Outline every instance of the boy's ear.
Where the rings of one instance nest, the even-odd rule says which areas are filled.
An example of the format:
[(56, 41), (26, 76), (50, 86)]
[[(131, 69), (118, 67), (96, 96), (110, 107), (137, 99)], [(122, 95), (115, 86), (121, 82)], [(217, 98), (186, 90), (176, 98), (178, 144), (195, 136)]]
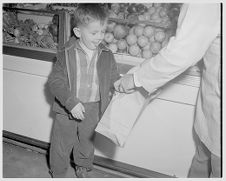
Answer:
[(76, 37), (80, 38), (81, 35), (80, 30), (79, 28), (75, 27), (74, 26), (73, 31)]

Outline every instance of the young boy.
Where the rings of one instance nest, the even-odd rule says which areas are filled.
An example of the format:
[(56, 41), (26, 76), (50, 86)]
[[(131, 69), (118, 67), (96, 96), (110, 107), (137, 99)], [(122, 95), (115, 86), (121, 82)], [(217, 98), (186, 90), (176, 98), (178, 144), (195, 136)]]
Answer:
[(55, 101), (53, 105), (53, 110), (56, 114), (52, 130), (50, 150), (50, 168), (53, 177), (65, 177), (66, 172), (70, 162), (70, 155), (73, 150), (73, 156), (76, 167), (76, 173), (77, 177), (88, 177), (88, 171), (92, 170), (93, 166), (94, 153), (93, 136), (95, 128), (100, 118), (99, 116), (104, 112), (111, 98), (114, 88), (113, 84), (119, 77), (117, 70), (116, 63), (112, 52), (101, 43), (104, 37), (105, 30), (107, 25), (107, 12), (103, 5), (97, 4), (79, 4), (74, 16), (75, 24), (73, 31), (77, 38), (71, 38), (65, 45), (63, 49), (58, 52), (57, 61), (54, 66), (49, 78), (48, 83), (51, 92), (55, 97)]

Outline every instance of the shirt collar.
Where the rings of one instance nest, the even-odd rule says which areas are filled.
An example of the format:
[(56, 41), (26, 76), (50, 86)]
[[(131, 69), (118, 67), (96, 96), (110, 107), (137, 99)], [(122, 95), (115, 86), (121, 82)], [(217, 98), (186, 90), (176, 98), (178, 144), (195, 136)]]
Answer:
[[(99, 44), (97, 50), (98, 48), (98, 52), (106, 51), (110, 51), (109, 50), (106, 46), (101, 43)], [(83, 50), (81, 51), (85, 52), (81, 46), (78, 39), (77, 39), (74, 44), (74, 48), (76, 49)]]

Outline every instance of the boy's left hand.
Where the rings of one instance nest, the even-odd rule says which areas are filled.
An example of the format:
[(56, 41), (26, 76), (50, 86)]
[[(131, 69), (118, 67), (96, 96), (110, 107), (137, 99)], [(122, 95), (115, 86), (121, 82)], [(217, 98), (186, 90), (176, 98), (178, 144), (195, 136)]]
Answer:
[(135, 91), (134, 87), (135, 88), (134, 80), (133, 75), (134, 74), (126, 74), (114, 83), (114, 88), (115, 86), (116, 91), (126, 93), (131, 93)]

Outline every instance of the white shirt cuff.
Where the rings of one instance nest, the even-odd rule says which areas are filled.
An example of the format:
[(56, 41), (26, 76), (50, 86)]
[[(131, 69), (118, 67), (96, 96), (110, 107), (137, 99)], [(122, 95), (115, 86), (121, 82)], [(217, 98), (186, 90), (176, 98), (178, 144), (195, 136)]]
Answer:
[(142, 86), (138, 80), (135, 72), (133, 73), (134, 83), (136, 87), (141, 87)]

